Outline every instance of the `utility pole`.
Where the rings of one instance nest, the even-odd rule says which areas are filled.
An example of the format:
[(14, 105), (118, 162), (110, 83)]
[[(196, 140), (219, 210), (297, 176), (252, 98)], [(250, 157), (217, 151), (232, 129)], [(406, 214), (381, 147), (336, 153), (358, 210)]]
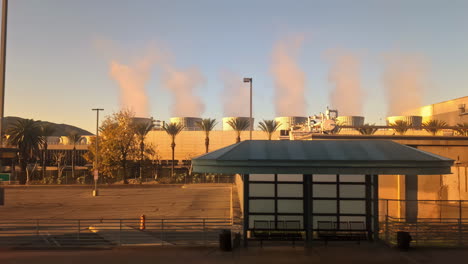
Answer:
[(250, 83), (250, 108), (249, 125), (249, 139), (252, 140), (253, 123), (254, 123), (252, 119), (252, 78), (244, 78), (243, 81), (246, 82)]
[(94, 183), (95, 183), (93, 192), (93, 196), (98, 196), (98, 192), (97, 183), (99, 177), (98, 168), (98, 159), (99, 149), (98, 145), (99, 137), (99, 111), (103, 111), (105, 109), (96, 108), (94, 109), (92, 109), (92, 111), (96, 111), (97, 115), (96, 124), (96, 128), (95, 155), (95, 167), (93, 175), (94, 177)]
[(5, 87), (6, 59), (6, 55), (7, 33), (7, 26), (8, 4), (8, 0), (3, 0), (2, 7), (2, 20), (1, 29), (0, 52), (0, 147), (4, 146), (3, 145), (4, 127), (3, 128), (4, 118), (4, 105)]

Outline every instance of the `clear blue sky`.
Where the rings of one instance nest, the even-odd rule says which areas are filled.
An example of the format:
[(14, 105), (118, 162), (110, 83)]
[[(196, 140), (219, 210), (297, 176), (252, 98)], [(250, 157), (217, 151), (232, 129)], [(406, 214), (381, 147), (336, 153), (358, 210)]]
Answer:
[[(428, 104), (468, 95), (468, 0), (437, 1), (425, 0), (384, 1), (372, 0), (311, 1), (239, 0), (235, 1), (115, 0), (10, 0), (8, 30), (6, 98), (5, 114), (70, 124), (94, 131), (95, 115), (91, 108), (98, 107), (105, 108), (105, 115), (119, 110), (119, 88), (109, 75), (109, 56), (95, 45), (97, 40), (106, 40), (119, 50), (118, 58), (123, 64), (140, 55), (152, 42), (171, 50), (176, 67), (198, 67), (206, 79), (204, 86), (196, 93), (202, 97), (207, 107), (202, 117), (222, 118), (223, 114), (220, 95), (223, 89), (220, 73), (227, 70), (239, 75), (254, 78), (254, 116), (258, 119), (269, 119), (275, 116), (273, 104), (273, 80), (270, 70), (272, 50), (277, 42), (291, 35), (300, 34), (305, 37), (297, 62), (306, 75), (306, 97), (309, 115), (322, 111), (329, 103), (329, 92), (332, 87), (328, 80), (329, 65), (324, 55), (328, 50), (341, 49), (357, 54), (362, 66), (360, 78), (366, 94), (363, 113), (368, 121), (377, 123), (386, 116), (387, 107), (382, 80), (383, 56), (388, 53), (396, 52), (421, 55), (428, 65), (422, 102)], [(155, 70), (146, 86), (150, 102), (150, 113), (157, 119), (168, 120), (171, 95), (161, 85), (160, 77)]]

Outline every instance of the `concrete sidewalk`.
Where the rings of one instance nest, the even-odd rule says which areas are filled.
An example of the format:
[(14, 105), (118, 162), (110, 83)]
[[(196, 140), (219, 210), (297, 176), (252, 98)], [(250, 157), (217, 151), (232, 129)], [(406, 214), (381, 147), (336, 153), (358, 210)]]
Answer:
[(169, 263), (173, 264), (200, 263), (240, 263), (244, 264), (299, 263), (357, 263), (361, 264), (374, 263), (386, 264), (403, 263), (415, 264), (420, 263), (463, 263), (468, 257), (468, 251), (464, 249), (417, 249), (407, 252), (402, 252), (380, 245), (364, 243), (360, 245), (352, 244), (336, 244), (330, 243), (327, 247), (320, 245), (316, 245), (312, 248), (307, 250), (302, 247), (278, 246), (261, 248), (257, 247), (242, 249), (232, 252), (221, 252), (217, 248), (195, 247), (147, 247), (141, 248), (125, 247), (103, 250), (42, 250), (28, 251), (24, 250), (8, 251), (0, 251), (0, 264), (21, 264), (25, 263), (46, 264), (66, 263), (70, 264), (79, 263), (94, 264), (111, 263), (115, 264), (122, 263), (136, 263), (140, 264), (151, 263)]

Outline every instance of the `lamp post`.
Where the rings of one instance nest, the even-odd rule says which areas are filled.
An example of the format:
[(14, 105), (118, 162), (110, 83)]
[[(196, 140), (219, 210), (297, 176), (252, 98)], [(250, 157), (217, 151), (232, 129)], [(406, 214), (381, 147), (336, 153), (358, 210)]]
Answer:
[(1, 29), (0, 52), (0, 147), (3, 146), (3, 135), (4, 129), (3, 125), (4, 119), (4, 103), (5, 87), (6, 59), (6, 55), (7, 33), (7, 26), (8, 4), (8, 0), (3, 0), (2, 7), (2, 18)]
[(252, 111), (252, 78), (245, 78), (242, 80), (246, 83), (250, 83), (250, 108), (249, 125), (249, 132), (250, 140), (252, 140), (252, 132), (253, 128)]
[(93, 196), (98, 196), (97, 182), (98, 180), (99, 175), (98, 170), (98, 153), (99, 147), (98, 149), (99, 131), (99, 111), (103, 111), (105, 109), (96, 108), (94, 109), (92, 109), (92, 111), (96, 111), (97, 115), (96, 130), (96, 140), (95, 149), (96, 147), (95, 154), (95, 167), (93, 175), (94, 177), (94, 185)]

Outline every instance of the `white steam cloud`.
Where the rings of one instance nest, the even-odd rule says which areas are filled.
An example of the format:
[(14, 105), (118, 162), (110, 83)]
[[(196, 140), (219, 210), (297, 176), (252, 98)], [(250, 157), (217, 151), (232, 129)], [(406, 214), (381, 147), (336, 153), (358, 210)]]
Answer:
[(305, 115), (306, 111), (305, 88), (305, 75), (297, 62), (297, 56), (302, 45), (304, 37), (301, 35), (289, 39), (278, 42), (274, 47), (272, 57), (271, 71), (274, 77), (275, 93), (275, 110), (277, 116), (300, 116)]
[(330, 92), (330, 103), (332, 108), (338, 109), (340, 115), (362, 115), (364, 97), (364, 92), (361, 87), (360, 76), (360, 66), (357, 57), (350, 53), (338, 52), (340, 53), (335, 52), (330, 54), (329, 58), (332, 64), (329, 74), (329, 81), (333, 84), (333, 88)]
[(386, 56), (385, 67), (383, 78), (387, 99), (389, 115), (400, 115), (409, 110), (419, 107), (421, 105), (421, 97), (423, 93), (423, 81), (425, 69), (425, 66), (421, 57), (413, 55), (393, 54)]
[(237, 74), (227, 71), (221, 73), (221, 78), (223, 82), (224, 86), (222, 97), (224, 116), (249, 116), (249, 98), (250, 94), (248, 84), (243, 82), (243, 78)]

